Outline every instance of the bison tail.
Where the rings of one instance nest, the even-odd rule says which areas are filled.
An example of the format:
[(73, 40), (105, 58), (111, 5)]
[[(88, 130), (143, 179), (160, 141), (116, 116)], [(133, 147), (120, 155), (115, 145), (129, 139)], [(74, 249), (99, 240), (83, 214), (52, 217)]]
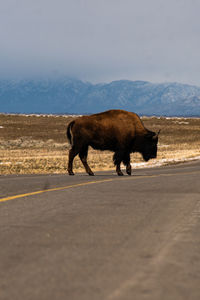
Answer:
[(67, 131), (66, 134), (69, 141), (72, 146), (73, 141), (72, 140), (72, 128), (75, 122), (76, 121), (73, 121), (69, 123), (67, 127)]

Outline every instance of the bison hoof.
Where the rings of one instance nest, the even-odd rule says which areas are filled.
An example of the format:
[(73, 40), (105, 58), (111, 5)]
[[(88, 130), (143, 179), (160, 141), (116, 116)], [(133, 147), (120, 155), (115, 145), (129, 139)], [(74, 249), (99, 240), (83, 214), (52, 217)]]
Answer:
[(73, 171), (69, 171), (68, 174), (71, 175), (75, 175)]
[(121, 172), (116, 173), (119, 175), (117, 176), (121, 176), (125, 175)]
[(92, 172), (87, 173), (91, 176), (94, 176), (94, 173)]

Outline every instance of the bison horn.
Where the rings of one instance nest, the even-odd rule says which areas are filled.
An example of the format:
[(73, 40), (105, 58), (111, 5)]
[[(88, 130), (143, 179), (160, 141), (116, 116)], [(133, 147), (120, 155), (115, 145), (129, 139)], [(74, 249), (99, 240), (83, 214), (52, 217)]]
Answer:
[(159, 135), (161, 130), (159, 130), (158, 133), (153, 136), (153, 139), (157, 140), (155, 139), (157, 139)]

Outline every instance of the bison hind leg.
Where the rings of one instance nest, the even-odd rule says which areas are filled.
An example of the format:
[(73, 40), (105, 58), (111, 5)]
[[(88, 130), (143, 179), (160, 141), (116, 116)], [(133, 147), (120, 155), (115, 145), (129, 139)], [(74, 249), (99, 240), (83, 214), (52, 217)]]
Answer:
[(73, 161), (75, 157), (78, 153), (78, 149), (77, 151), (73, 145), (72, 147), (69, 151), (68, 167), (68, 174), (70, 175), (74, 175), (73, 168)]
[(84, 165), (86, 171), (90, 176), (94, 176), (94, 174), (90, 168), (87, 162), (88, 148), (89, 147), (86, 147), (80, 151), (79, 154), (80, 159), (83, 164), (83, 167)]

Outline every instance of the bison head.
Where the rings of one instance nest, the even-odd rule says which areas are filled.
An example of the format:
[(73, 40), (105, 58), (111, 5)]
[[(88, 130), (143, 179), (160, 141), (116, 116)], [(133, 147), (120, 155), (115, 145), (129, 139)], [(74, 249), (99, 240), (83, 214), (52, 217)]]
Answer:
[(158, 136), (160, 132), (160, 130), (157, 134), (153, 132), (149, 131), (144, 137), (144, 139), (142, 145), (141, 153), (145, 161), (148, 161), (149, 159), (156, 158), (157, 154), (157, 150)]

